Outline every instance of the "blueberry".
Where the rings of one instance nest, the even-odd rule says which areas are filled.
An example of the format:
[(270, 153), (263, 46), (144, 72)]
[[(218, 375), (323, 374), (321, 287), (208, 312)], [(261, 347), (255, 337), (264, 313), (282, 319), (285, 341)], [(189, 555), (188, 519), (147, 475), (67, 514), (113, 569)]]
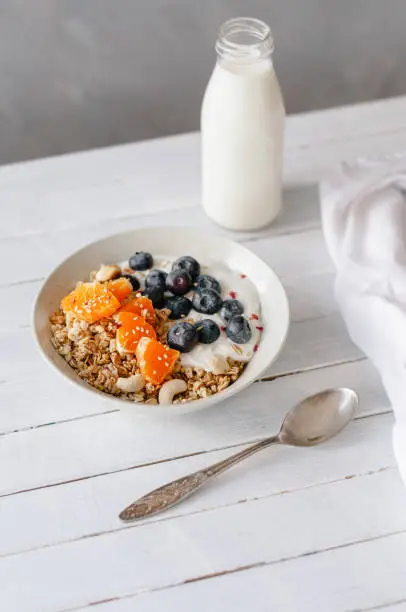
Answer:
[(140, 287), (140, 284), (137, 278), (137, 277), (134, 276), (130, 274), (123, 274), (122, 277), (128, 279), (130, 282), (132, 286), (133, 291), (137, 291)]
[(160, 270), (155, 269), (150, 271), (145, 280), (145, 288), (155, 287), (159, 288), (164, 293), (166, 286), (166, 281), (167, 273)]
[(161, 287), (150, 287), (146, 288), (144, 292), (144, 296), (149, 298), (152, 302), (154, 308), (163, 308), (165, 303), (164, 292), (159, 288)]
[(241, 315), (234, 315), (230, 320), (227, 325), (226, 329), (226, 333), (229, 339), (233, 342), (237, 344), (244, 344), (250, 341), (252, 333), (250, 326), (247, 320)]
[(189, 256), (183, 256), (175, 261), (172, 267), (172, 271), (176, 271), (185, 270), (189, 273), (194, 282), (198, 276), (200, 272), (200, 264), (193, 257)]
[(203, 274), (204, 275), (199, 275), (196, 280), (196, 285), (197, 289), (212, 289), (218, 292), (219, 293), (221, 293), (221, 286), (219, 282), (213, 277), (209, 275)]
[(214, 342), (219, 338), (220, 334), (220, 330), (217, 324), (213, 320), (209, 319), (203, 319), (195, 324), (195, 327), (198, 333), (198, 338), (201, 343), (206, 344), (210, 344)]
[(187, 298), (183, 296), (174, 296), (166, 299), (165, 307), (171, 310), (171, 315), (170, 313), (169, 318), (173, 320), (182, 318), (188, 315), (192, 307), (192, 302)]
[(152, 268), (153, 264), (153, 259), (151, 253), (141, 252), (137, 252), (129, 258), (129, 267), (135, 270), (143, 271)]
[(197, 311), (201, 313), (208, 314), (213, 314), (219, 311), (222, 305), (222, 300), (221, 296), (217, 291), (210, 289), (204, 289), (200, 290), (196, 290), (193, 297), (193, 308)]
[(190, 290), (192, 284), (192, 280), (190, 274), (185, 270), (181, 270), (177, 271), (173, 271), (168, 274), (166, 280), (166, 288), (172, 293), (178, 295), (182, 295), (186, 293)]
[(223, 304), (219, 314), (224, 320), (228, 321), (235, 315), (240, 315), (244, 312), (244, 308), (242, 304), (239, 300), (233, 299), (228, 299), (223, 302)]
[(189, 352), (196, 346), (198, 339), (198, 334), (194, 326), (187, 322), (180, 322), (176, 324), (168, 331), (167, 338), (168, 346), (181, 352)]

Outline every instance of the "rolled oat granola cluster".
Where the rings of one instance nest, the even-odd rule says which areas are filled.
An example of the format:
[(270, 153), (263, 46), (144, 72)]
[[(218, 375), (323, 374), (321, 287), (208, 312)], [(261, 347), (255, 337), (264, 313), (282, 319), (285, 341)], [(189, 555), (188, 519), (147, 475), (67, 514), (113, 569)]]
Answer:
[[(121, 355), (117, 350), (116, 341), (117, 323), (112, 319), (104, 319), (92, 324), (70, 316), (59, 310), (50, 317), (52, 343), (58, 352), (84, 381), (99, 390), (128, 401), (157, 405), (159, 392), (162, 385), (154, 385), (148, 382), (140, 392), (124, 392), (116, 385), (119, 379), (128, 378), (141, 372), (135, 356), (131, 354)], [(174, 398), (173, 404), (180, 404), (210, 396), (223, 390), (238, 379), (245, 366), (243, 362), (228, 360), (228, 368), (224, 374), (215, 374), (196, 368), (182, 367), (180, 361), (176, 362), (173, 370), (166, 380), (175, 378), (185, 380), (188, 389)], [(165, 341), (167, 330), (170, 325), (168, 318), (170, 310), (155, 310), (157, 321), (157, 335), (159, 339)]]

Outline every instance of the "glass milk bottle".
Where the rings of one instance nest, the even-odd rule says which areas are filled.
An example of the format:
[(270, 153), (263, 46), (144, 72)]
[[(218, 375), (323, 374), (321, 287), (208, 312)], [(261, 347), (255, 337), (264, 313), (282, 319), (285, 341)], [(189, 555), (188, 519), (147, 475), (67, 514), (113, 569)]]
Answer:
[(285, 110), (281, 92), (272, 62), (273, 40), (270, 28), (264, 22), (251, 18), (237, 18), (228, 21), (221, 27), (216, 45), (217, 62), (204, 95), (201, 114), (202, 164), (202, 190), (203, 206), (208, 216), (220, 225), (233, 230), (252, 230), (266, 226), (277, 216), (281, 208), (281, 196)]

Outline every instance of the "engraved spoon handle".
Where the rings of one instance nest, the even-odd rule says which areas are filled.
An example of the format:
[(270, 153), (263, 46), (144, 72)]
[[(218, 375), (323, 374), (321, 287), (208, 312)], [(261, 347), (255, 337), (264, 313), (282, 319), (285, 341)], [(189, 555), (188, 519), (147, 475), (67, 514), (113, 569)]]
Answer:
[(180, 478), (164, 485), (150, 492), (137, 500), (126, 508), (120, 513), (119, 518), (123, 521), (129, 522), (159, 513), (175, 505), (183, 500), (199, 489), (209, 480), (250, 456), (263, 449), (273, 444), (280, 443), (279, 435), (277, 435), (263, 440), (233, 455), (206, 468)]

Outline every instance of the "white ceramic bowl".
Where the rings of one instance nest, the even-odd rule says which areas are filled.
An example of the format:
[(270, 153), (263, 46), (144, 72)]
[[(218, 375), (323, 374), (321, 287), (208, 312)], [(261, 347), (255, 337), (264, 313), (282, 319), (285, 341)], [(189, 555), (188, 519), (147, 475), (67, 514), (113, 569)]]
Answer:
[[(188, 412), (208, 406), (230, 397), (245, 388), (257, 379), (274, 362), (283, 346), (289, 326), (289, 309), (286, 294), (278, 278), (269, 266), (248, 249), (237, 243), (214, 234), (208, 234), (195, 229), (167, 227), (133, 230), (105, 238), (84, 247), (62, 262), (51, 274), (44, 283), (36, 299), (33, 316), (33, 328), (41, 352), (50, 365), (67, 379), (88, 392), (95, 393), (123, 408), (129, 407), (133, 410), (153, 412), (158, 414), (164, 411)], [(58, 309), (62, 297), (72, 290), (77, 281), (88, 278), (90, 271), (98, 268), (101, 263), (125, 261), (133, 252), (142, 250), (157, 254), (175, 258), (185, 254), (191, 255), (203, 263), (208, 259), (216, 259), (229, 267), (247, 275), (255, 285), (260, 297), (262, 317), (264, 327), (259, 348), (238, 380), (224, 391), (209, 397), (173, 407), (136, 404), (124, 401), (99, 391), (84, 382), (55, 350), (50, 341), (49, 316)]]

